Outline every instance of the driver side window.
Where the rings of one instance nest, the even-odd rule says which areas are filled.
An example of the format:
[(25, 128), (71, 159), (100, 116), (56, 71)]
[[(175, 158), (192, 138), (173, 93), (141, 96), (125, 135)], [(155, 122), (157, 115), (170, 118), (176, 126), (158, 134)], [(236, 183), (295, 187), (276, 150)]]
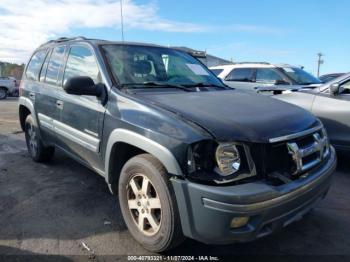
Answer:
[(72, 77), (79, 76), (87, 76), (92, 78), (95, 84), (101, 82), (100, 74), (99, 71), (98, 66), (96, 62), (94, 54), (87, 48), (83, 46), (77, 46), (79, 45), (71, 47), (70, 51), (66, 65), (64, 76), (64, 80), (63, 84), (65, 84), (68, 79)]

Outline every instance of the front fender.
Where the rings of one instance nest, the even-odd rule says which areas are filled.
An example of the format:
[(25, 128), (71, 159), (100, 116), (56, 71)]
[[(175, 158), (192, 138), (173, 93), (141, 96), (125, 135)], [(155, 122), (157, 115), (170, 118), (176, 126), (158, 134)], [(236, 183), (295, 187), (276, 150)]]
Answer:
[(166, 168), (167, 172), (173, 175), (179, 176), (183, 175), (182, 171), (176, 159), (172, 153), (165, 147), (150, 139), (132, 131), (120, 128), (119, 128), (112, 131), (108, 139), (105, 155), (105, 178), (108, 179), (110, 175), (110, 158), (112, 151), (113, 145), (119, 142), (126, 143), (141, 149), (157, 158), (164, 166)]

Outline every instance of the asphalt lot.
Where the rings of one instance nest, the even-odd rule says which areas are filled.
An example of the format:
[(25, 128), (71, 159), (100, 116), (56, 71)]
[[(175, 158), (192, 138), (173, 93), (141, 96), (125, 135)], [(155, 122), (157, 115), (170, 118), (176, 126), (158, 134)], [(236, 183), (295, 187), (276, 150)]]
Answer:
[[(32, 162), (27, 153), (24, 140), (24, 134), (21, 132), (17, 118), (17, 102), (15, 98), (10, 98), (4, 101), (0, 101), (0, 255), (7, 254), (52, 254), (60, 256), (71, 255), (89, 255), (93, 252), (97, 257), (105, 255), (151, 255), (148, 251), (144, 250), (137, 242), (132, 239), (125, 226), (116, 200), (109, 192), (104, 180), (99, 176), (58, 152), (51, 164), (39, 164)], [(348, 155), (341, 155), (339, 159), (339, 166), (335, 176), (333, 185), (326, 199), (302, 220), (291, 225), (282, 231), (276, 234), (252, 243), (238, 244), (226, 246), (208, 246), (189, 239), (182, 245), (167, 254), (174, 255), (218, 255), (251, 254), (285, 255), (289, 254), (300, 255), (350, 255), (350, 163)], [(88, 246), (90, 251), (86, 249), (82, 243)]]

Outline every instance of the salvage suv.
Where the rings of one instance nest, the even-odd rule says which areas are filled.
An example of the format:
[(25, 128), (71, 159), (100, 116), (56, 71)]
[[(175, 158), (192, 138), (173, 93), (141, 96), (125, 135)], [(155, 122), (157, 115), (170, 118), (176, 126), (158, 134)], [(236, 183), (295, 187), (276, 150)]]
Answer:
[(210, 71), (197, 60), (186, 53), (178, 50), (154, 45), (86, 39), (81, 38), (62, 38), (45, 43), (35, 51), (26, 67), (20, 89), (19, 116), (29, 152), (35, 162), (49, 161), (54, 154), (55, 149), (59, 149), (105, 178), (111, 191), (118, 197), (122, 214), (131, 235), (147, 249), (160, 252), (174, 247), (187, 237), (211, 244), (223, 244), (253, 240), (270, 234), (299, 219), (327, 194), (336, 162), (334, 150), (329, 144), (327, 135), (320, 121), (303, 109), (271, 98), (228, 88)]

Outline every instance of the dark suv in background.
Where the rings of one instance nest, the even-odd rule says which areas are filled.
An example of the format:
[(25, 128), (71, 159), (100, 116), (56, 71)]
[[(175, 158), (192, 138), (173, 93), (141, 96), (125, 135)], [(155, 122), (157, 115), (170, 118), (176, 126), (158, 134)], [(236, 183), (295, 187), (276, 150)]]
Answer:
[(336, 163), (334, 149), (329, 146), (327, 135), (320, 121), (303, 109), (265, 96), (250, 94), (228, 88), (209, 70), (189, 54), (175, 49), (152, 45), (87, 39), (79, 37), (71, 39), (63, 38), (45, 43), (35, 51), (26, 67), (20, 89), (19, 110), (20, 123), (24, 131), (29, 152), (34, 161), (38, 162), (51, 160), (55, 149), (59, 149), (105, 178), (112, 192), (118, 196), (123, 216), (132, 236), (146, 248), (153, 251), (161, 251), (169, 249), (180, 243), (185, 236), (207, 243), (225, 244), (240, 241), (247, 241), (266, 236), (300, 218), (320, 199), (326, 195)]

